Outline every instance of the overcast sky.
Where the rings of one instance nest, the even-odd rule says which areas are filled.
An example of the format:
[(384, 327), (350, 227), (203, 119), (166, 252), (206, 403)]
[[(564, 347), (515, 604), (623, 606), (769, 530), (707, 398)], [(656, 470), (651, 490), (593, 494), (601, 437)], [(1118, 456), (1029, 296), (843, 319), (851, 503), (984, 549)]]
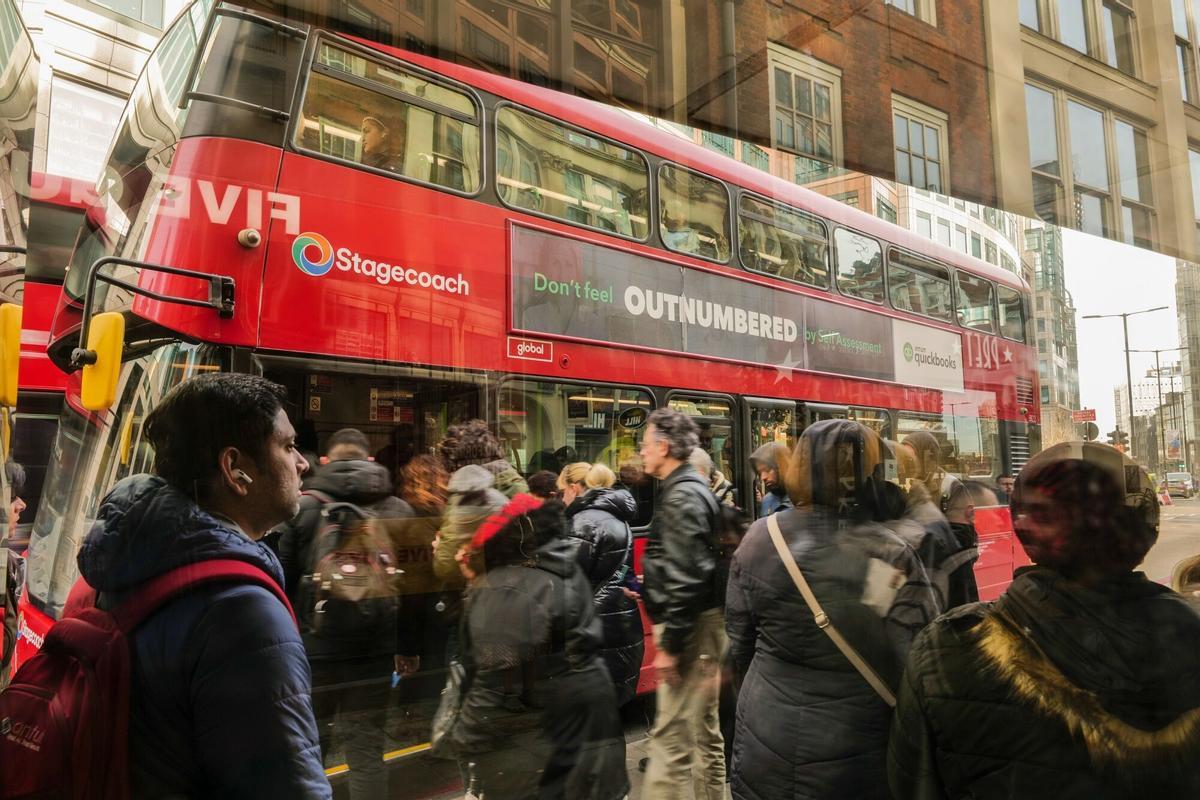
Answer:
[[(1175, 294), (1175, 259), (1159, 254), (1070, 230), (1063, 229), (1066, 284), (1073, 297), (1078, 315), (1077, 327), (1080, 387), (1082, 407), (1096, 409), (1101, 438), (1115, 427), (1114, 387), (1126, 382), (1123, 333), (1120, 318), (1084, 320), (1083, 315), (1128, 312), (1165, 305), (1168, 310), (1129, 317), (1129, 348), (1134, 349), (1168, 348), (1179, 344)], [(1154, 364), (1154, 353), (1130, 353), (1130, 363), (1135, 384)], [(1178, 360), (1179, 353), (1161, 353), (1162, 365)]]

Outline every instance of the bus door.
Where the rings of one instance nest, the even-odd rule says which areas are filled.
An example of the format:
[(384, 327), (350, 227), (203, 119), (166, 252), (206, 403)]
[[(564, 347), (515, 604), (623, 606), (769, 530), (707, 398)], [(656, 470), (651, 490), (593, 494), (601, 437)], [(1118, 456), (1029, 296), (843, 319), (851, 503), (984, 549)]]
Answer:
[[(785, 445), (790, 453), (794, 447), (799, 431), (799, 417), (796, 401), (771, 399), (747, 398), (746, 403), (748, 412), (747, 457), (765, 444), (775, 442)], [(759, 476), (748, 470), (747, 491), (738, 497), (738, 505), (748, 510), (753, 509), (756, 517), (764, 490)]]
[(672, 392), (668, 398), (668, 406), (693, 418), (700, 430), (700, 445), (712, 459), (714, 469), (738, 486), (747, 466), (743, 464), (739, 452), (736, 432), (738, 427), (735, 423), (733, 399), (727, 396), (710, 396)]

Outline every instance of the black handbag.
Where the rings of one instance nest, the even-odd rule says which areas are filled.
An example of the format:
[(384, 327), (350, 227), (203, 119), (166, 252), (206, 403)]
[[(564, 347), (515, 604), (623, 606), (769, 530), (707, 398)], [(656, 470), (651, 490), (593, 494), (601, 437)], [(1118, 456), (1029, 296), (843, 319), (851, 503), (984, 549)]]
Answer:
[(438, 707), (433, 718), (430, 740), (430, 751), (433, 756), (444, 758), (457, 758), (461, 753), (461, 744), (458, 737), (458, 733), (467, 686), (467, 671), (464, 665), (457, 660), (451, 662), (447, 670), (447, 682), (442, 691)]

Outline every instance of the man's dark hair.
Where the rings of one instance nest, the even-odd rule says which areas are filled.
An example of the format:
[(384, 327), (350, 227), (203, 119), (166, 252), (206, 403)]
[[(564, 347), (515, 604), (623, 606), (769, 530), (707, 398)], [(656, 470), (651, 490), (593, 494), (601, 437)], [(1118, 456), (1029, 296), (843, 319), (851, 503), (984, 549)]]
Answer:
[(1013, 478), (1014, 476), (1009, 473), (1001, 473), (997, 478), (997, 482), (1006, 478)]
[(970, 479), (956, 481), (950, 490), (946, 503), (947, 512), (970, 505), (981, 506), (991, 499), (988, 495), (998, 496), (1000, 490), (996, 487), (982, 481)]
[(362, 432), (354, 428), (343, 428), (332, 434), (326, 444), (325, 454), (332, 452), (335, 447), (342, 446), (353, 448), (356, 452), (356, 457), (365, 460), (370, 454), (370, 442)]
[(695, 422), (687, 415), (669, 408), (661, 408), (651, 412), (646, 425), (653, 425), (659, 438), (667, 443), (669, 455), (678, 461), (687, 461), (693, 451), (699, 444), (699, 430)]
[(438, 450), (452, 471), (471, 464), (482, 465), (503, 459), (503, 449), (496, 437), (483, 420), (475, 419), (458, 425), (451, 426), (438, 446)]
[(284, 387), (262, 377), (242, 374), (210, 373), (191, 378), (172, 389), (148, 416), (145, 425), (145, 435), (155, 449), (155, 472), (173, 487), (197, 500), (202, 496), (202, 487), (213, 482), (218, 472), (218, 455), (225, 447), (236, 447), (259, 463), (265, 455), (275, 426), (275, 417), (288, 400)]
[(537, 497), (544, 499), (554, 499), (558, 497), (557, 483), (558, 475), (548, 470), (541, 470), (530, 475), (527, 479), (527, 483), (530, 493)]

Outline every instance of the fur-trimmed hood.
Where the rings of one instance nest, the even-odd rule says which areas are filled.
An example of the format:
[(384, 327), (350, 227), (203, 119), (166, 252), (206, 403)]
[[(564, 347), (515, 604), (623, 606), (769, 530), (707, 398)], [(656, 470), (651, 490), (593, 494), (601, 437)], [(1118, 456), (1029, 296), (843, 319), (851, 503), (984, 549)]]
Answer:
[(1200, 656), (1195, 643), (1200, 624), (1198, 611), (1180, 596), (1134, 572), (1089, 588), (1070, 581), (1052, 570), (1034, 567), (1020, 572), (1006, 595), (996, 602), (977, 629), (977, 646), (984, 661), (1008, 686), (1016, 699), (1061, 722), (1086, 745), (1091, 761), (1099, 769), (1128, 777), (1131, 773), (1194, 770), (1200, 754)]

